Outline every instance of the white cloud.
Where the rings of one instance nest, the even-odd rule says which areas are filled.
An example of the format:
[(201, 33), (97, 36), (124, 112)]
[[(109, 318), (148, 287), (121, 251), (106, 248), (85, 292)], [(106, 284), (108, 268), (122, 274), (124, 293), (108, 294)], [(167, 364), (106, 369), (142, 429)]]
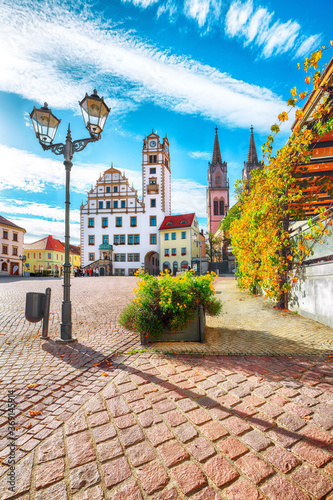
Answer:
[(160, 1), (158, 0), (121, 0), (125, 3), (132, 3), (136, 6), (140, 7), (141, 8), (146, 8), (151, 6)]
[(300, 25), (296, 22), (289, 21), (285, 23), (281, 23), (278, 21), (270, 28), (265, 31), (261, 32), (258, 38), (258, 44), (263, 46), (263, 57), (270, 57), (274, 53), (276, 54), (288, 51), (290, 49), (294, 46), (294, 43), (300, 31)]
[(168, 0), (163, 4), (159, 5), (157, 12), (157, 18), (165, 14), (168, 18), (169, 22), (174, 22), (178, 15), (178, 11), (177, 6), (173, 0)]
[(303, 37), (301, 44), (298, 49), (295, 55), (295, 57), (303, 57), (310, 54), (315, 48), (319, 46), (320, 40), (320, 35), (312, 35), (314, 36), (307, 37)]
[[(18, 0), (0, 4), (0, 13), (3, 27), (0, 32), (0, 90), (15, 93), (33, 101), (43, 103), (45, 99), (52, 108), (71, 108), (77, 110), (77, 102), (87, 90), (96, 87), (112, 108), (112, 115), (122, 114), (140, 106), (143, 101), (187, 114), (196, 114), (231, 127), (245, 127), (252, 120), (255, 127), (265, 133), (277, 114), (282, 110), (284, 105), (276, 94), (266, 89), (236, 80), (212, 67), (202, 65), (185, 57), (176, 57), (161, 51), (144, 43), (133, 36), (118, 29), (114, 26), (93, 18), (87, 7), (81, 11), (74, 3), (66, 4), (56, 0), (49, 4), (27, 0), (23, 4)], [(217, 2), (209, 2), (217, 8)]]
[(212, 156), (212, 154), (208, 152), (195, 151), (193, 152), (189, 152), (188, 154), (191, 158), (196, 159), (201, 159), (210, 160)]
[(231, 4), (226, 16), (225, 25), (226, 23), (226, 33), (232, 37), (237, 36), (244, 31), (244, 26), (247, 22), (252, 14), (253, 8), (252, 0), (248, 0), (245, 4), (238, 0), (237, 0)]
[(190, 213), (195, 212), (197, 216), (203, 218), (207, 216), (206, 211), (206, 190), (207, 186), (190, 179), (173, 179), (171, 187), (172, 198), (171, 199), (171, 208), (173, 214)]

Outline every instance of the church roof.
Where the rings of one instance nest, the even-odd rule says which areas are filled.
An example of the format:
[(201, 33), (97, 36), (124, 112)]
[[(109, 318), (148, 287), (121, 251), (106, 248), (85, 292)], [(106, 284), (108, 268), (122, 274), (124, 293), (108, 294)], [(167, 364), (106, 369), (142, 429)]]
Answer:
[(253, 127), (251, 124), (251, 131), (249, 148), (248, 152), (247, 163), (250, 164), (259, 165), (258, 158), (255, 144), (253, 132)]
[(219, 143), (217, 131), (218, 129), (216, 126), (215, 131), (214, 147), (213, 151), (212, 164), (216, 164), (217, 163), (222, 164), (222, 158)]
[(166, 216), (163, 221), (159, 229), (164, 230), (169, 229), (169, 230), (178, 228), (187, 227), (191, 227), (193, 220), (195, 216), (195, 213), (191, 213), (189, 214), (183, 214), (170, 216)]

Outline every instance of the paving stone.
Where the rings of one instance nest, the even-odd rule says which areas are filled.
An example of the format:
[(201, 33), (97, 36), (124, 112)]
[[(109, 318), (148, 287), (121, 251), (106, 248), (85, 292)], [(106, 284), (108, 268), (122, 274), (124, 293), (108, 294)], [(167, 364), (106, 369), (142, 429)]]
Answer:
[(204, 461), (208, 458), (212, 456), (216, 453), (215, 449), (210, 442), (203, 438), (199, 437), (200, 438), (195, 439), (189, 443), (188, 443), (187, 447), (192, 455), (200, 462)]
[(78, 493), (73, 496), (73, 500), (103, 500), (104, 496), (102, 488), (98, 485)]
[[(23, 459), (20, 463), (15, 466), (15, 495), (21, 495), (29, 491), (31, 483), (31, 478), (33, 462), (33, 454), (29, 454), (28, 456)], [(0, 481), (0, 498), (3, 499), (10, 498), (8, 490), (8, 478), (6, 474)]]
[(54, 435), (42, 443), (38, 451), (38, 463), (44, 462), (65, 456), (65, 452), (63, 440), (62, 432), (56, 432)]
[(197, 425), (200, 425), (211, 420), (209, 413), (201, 408), (194, 410), (187, 413), (188, 418)]
[(331, 460), (332, 455), (325, 452), (311, 443), (303, 442), (297, 444), (292, 448), (293, 453), (310, 463), (317, 467), (321, 467)]
[(269, 399), (269, 402), (278, 406), (282, 407), (286, 404), (290, 402), (291, 401), (287, 398), (277, 394), (273, 394)]
[(152, 500), (181, 500), (181, 498), (177, 492), (175, 488), (173, 488), (166, 490), (164, 489), (162, 492), (158, 493), (152, 497)]
[(176, 466), (171, 470), (182, 492), (186, 495), (194, 491), (198, 488), (208, 483), (205, 477), (202, 472), (196, 464), (189, 462)]
[(101, 411), (105, 410), (105, 406), (103, 401), (100, 395), (98, 394), (97, 394), (89, 400), (85, 405), (85, 409), (87, 414), (90, 415), (95, 413)]
[(153, 493), (162, 487), (167, 485), (169, 478), (162, 465), (158, 461), (154, 461), (142, 466), (137, 469), (137, 473), (138, 477), (141, 482), (143, 488), (148, 495)]
[(162, 418), (161, 417), (156, 411), (152, 410), (148, 410), (138, 414), (137, 417), (142, 427), (146, 428), (158, 423), (162, 422)]
[(115, 418), (114, 420), (118, 428), (123, 429), (130, 427), (136, 424), (137, 423), (135, 419), (133, 414), (128, 414), (123, 416)]
[(307, 416), (312, 414), (312, 410), (301, 405), (297, 403), (289, 403), (284, 406), (284, 409), (292, 413), (301, 418), (303, 418)]
[(142, 412), (152, 408), (152, 406), (150, 402), (145, 399), (141, 400), (135, 401), (131, 403), (130, 402), (130, 406), (132, 410), (132, 411), (138, 414)]
[(171, 401), (166, 399), (155, 404), (155, 407), (158, 412), (163, 414), (164, 413), (175, 409), (175, 405)]
[(292, 473), (291, 478), (300, 486), (316, 498), (321, 499), (325, 495), (330, 492), (333, 488), (333, 480), (323, 474), (317, 470), (306, 466), (305, 466)]
[(126, 447), (130, 446), (144, 440), (144, 435), (141, 429), (138, 425), (137, 425), (124, 429), (121, 430), (120, 433), (121, 438), (125, 446)]
[(185, 443), (189, 441), (194, 437), (198, 435), (197, 431), (196, 430), (189, 422), (182, 424), (181, 425), (174, 428), (174, 431), (177, 436), (181, 441)]
[(297, 434), (282, 428), (277, 428), (275, 429), (269, 430), (267, 433), (268, 437), (277, 443), (286, 448), (290, 447), (302, 438)]
[(95, 459), (95, 455), (94, 450), (91, 443), (89, 432), (84, 431), (69, 437), (67, 439), (68, 459), (70, 468), (76, 467), (82, 465), (91, 461)]
[(183, 412), (187, 412), (195, 408), (198, 408), (198, 404), (188, 398), (177, 401), (179, 402), (176, 403)]
[(283, 413), (283, 410), (279, 406), (268, 403), (266, 403), (260, 407), (259, 410), (262, 414), (263, 413), (269, 417), (274, 418), (275, 418)]
[(245, 443), (249, 445), (257, 451), (261, 451), (265, 449), (270, 445), (273, 443), (267, 438), (267, 437), (258, 431), (257, 430), (253, 430), (244, 435), (242, 438)]
[(247, 447), (237, 438), (233, 436), (230, 436), (224, 440), (219, 442), (217, 445), (221, 451), (231, 459), (234, 459), (245, 453), (249, 451)]
[(333, 425), (333, 417), (329, 416), (325, 414), (315, 412), (311, 417), (310, 421), (316, 425), (317, 426), (322, 428), (327, 431), (332, 429)]
[(131, 482), (129, 483), (128, 483), (117, 491), (116, 492), (112, 492), (112, 500), (142, 500), (143, 498), (139, 488), (137, 484), (132, 482)]
[(163, 444), (157, 448), (167, 466), (170, 467), (176, 464), (181, 462), (189, 457), (188, 453), (178, 441), (173, 440), (167, 442)]
[(118, 417), (129, 413), (130, 411), (124, 400), (121, 397), (117, 396), (107, 401), (107, 404), (113, 417)]
[(262, 488), (263, 492), (267, 495), (269, 499), (274, 500), (309, 500), (309, 496), (296, 487), (284, 477), (276, 476), (269, 480)]
[(49, 499), (56, 500), (67, 500), (68, 498), (66, 485), (62, 482), (60, 482), (48, 488), (42, 490), (36, 493), (35, 500), (45, 500)]
[(107, 487), (110, 487), (120, 483), (121, 482), (131, 476), (131, 471), (126, 458), (122, 457), (116, 459), (101, 466), (104, 477), (105, 483)]
[(174, 437), (168, 428), (164, 423), (162, 423), (154, 426), (148, 429), (147, 430), (147, 436), (154, 446), (156, 446), (173, 438)]
[[(252, 484), (247, 481), (243, 479), (239, 479), (239, 480), (229, 487), (224, 491), (228, 496), (231, 500), (264, 500), (264, 498), (256, 488)], [(214, 497), (211, 498), (214, 499)], [(285, 498), (282, 499), (285, 500)]]
[(64, 478), (65, 463), (63, 458), (59, 458), (48, 462), (41, 464), (37, 467), (36, 482), (36, 488), (37, 490), (44, 487), (48, 486), (53, 483), (59, 481)]
[(266, 431), (276, 426), (276, 424), (274, 420), (273, 419), (260, 414), (257, 414), (247, 419), (248, 422), (257, 428), (262, 431)]
[(217, 406), (215, 407), (210, 409), (210, 412), (213, 417), (214, 418), (218, 420), (222, 420), (232, 415), (232, 412), (226, 408), (222, 406)]
[(102, 443), (97, 445), (97, 448), (100, 460), (102, 462), (118, 457), (123, 455), (123, 449), (118, 439), (115, 439), (110, 441)]
[(182, 413), (181, 414), (178, 410), (174, 410), (164, 414), (164, 418), (168, 421), (169, 425), (173, 427), (177, 426), (187, 421), (187, 420)]
[(98, 469), (96, 463), (93, 462), (71, 470), (70, 477), (70, 483), (71, 493), (77, 493), (80, 489), (92, 486), (101, 480), (100, 479)]
[(332, 435), (318, 429), (313, 426), (308, 425), (308, 426), (301, 430), (300, 434), (312, 443), (317, 446), (323, 447), (327, 447), (333, 443), (333, 437)]
[(144, 464), (152, 460), (156, 459), (156, 456), (154, 451), (152, 447), (147, 443), (140, 443), (128, 449), (128, 455), (131, 461), (134, 466), (139, 466)]
[(221, 405), (226, 407), (231, 408), (241, 401), (240, 400), (237, 396), (229, 393), (224, 396), (219, 397), (217, 398)]
[(233, 410), (236, 414), (242, 418), (246, 418), (251, 416), (257, 413), (257, 410), (256, 410), (249, 406), (244, 403), (240, 403), (233, 408)]
[(207, 487), (192, 496), (191, 495), (191, 500), (218, 500), (221, 498), (211, 487)]
[(240, 475), (235, 468), (231, 466), (227, 460), (221, 456), (216, 456), (211, 459), (203, 465), (204, 470), (208, 476), (214, 483), (219, 488), (227, 484), (238, 477)]
[(96, 443), (99, 443), (115, 437), (117, 433), (114, 427), (111, 423), (98, 427), (93, 429), (93, 433)]
[(274, 469), (267, 464), (262, 460), (251, 452), (250, 452), (245, 455), (237, 460), (235, 464), (248, 478), (256, 484), (260, 483), (264, 479), (274, 473)]
[(203, 434), (209, 439), (212, 441), (215, 441), (228, 434), (228, 433), (220, 423), (218, 422), (212, 421), (214, 422), (209, 422), (201, 426), (200, 431)]
[(65, 432), (67, 436), (68, 436), (74, 433), (86, 430), (88, 428), (85, 416), (82, 410), (81, 410), (73, 416), (65, 425)]
[(223, 424), (226, 428), (232, 432), (237, 435), (240, 435), (249, 430), (252, 430), (252, 427), (246, 423), (243, 419), (242, 419), (238, 417), (234, 416), (224, 420)]
[(279, 446), (275, 446), (271, 448), (264, 453), (264, 458), (283, 473), (287, 473), (301, 463), (293, 454), (283, 448)]
[(88, 417), (89, 423), (91, 427), (94, 427), (105, 424), (105, 423), (109, 422), (109, 417), (106, 411), (101, 411), (103, 412), (96, 413)]

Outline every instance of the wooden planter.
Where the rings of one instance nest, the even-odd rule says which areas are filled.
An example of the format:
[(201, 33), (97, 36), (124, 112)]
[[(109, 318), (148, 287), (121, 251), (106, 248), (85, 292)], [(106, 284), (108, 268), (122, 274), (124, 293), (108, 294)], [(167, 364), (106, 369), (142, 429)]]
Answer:
[(196, 342), (205, 343), (205, 315), (203, 307), (199, 305), (197, 318), (190, 323), (187, 328), (181, 331), (174, 332), (168, 331), (156, 337), (150, 335), (146, 336), (143, 334), (140, 335), (140, 342), (142, 346), (150, 342), (178, 342), (182, 341), (189, 342)]

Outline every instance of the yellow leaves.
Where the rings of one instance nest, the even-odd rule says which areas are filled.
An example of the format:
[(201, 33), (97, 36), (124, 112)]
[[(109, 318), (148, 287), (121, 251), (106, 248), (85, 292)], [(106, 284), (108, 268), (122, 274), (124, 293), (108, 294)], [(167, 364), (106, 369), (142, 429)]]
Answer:
[(283, 112), (282, 113), (278, 115), (278, 118), (280, 122), (284, 122), (288, 120), (289, 119), (288, 115), (285, 111)]
[(297, 94), (297, 90), (296, 87), (293, 87), (290, 91), (291, 94), (294, 98)]
[(310, 84), (311, 79), (310, 76), (306, 76), (308, 77), (305, 77), (305, 80), (306, 84)]
[(27, 388), (32, 389), (30, 388), (34, 388), (38, 386), (38, 384), (34, 383), (30, 383), (32, 384), (27, 385)]
[(104, 372), (100, 375), (104, 377), (108, 376), (109, 375), (105, 372)]
[(42, 413), (42, 410), (36, 411), (30, 410), (29, 413), (31, 416), (35, 416), (38, 415)]

